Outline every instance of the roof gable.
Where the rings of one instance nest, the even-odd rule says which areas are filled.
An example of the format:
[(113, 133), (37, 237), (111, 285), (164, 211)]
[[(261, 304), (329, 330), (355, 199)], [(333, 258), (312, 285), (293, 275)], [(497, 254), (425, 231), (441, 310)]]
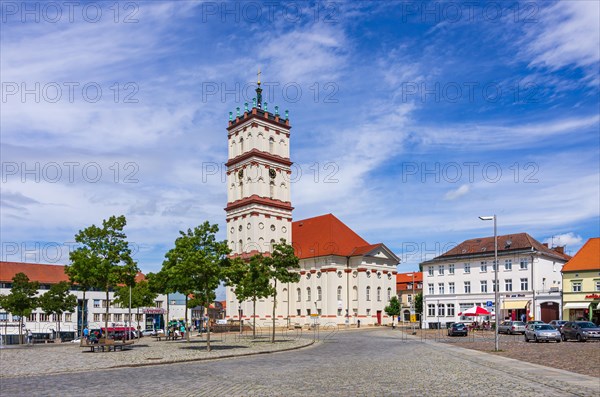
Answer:
[(562, 268), (562, 272), (573, 271), (596, 270), (600, 271), (600, 238), (590, 238), (583, 246)]

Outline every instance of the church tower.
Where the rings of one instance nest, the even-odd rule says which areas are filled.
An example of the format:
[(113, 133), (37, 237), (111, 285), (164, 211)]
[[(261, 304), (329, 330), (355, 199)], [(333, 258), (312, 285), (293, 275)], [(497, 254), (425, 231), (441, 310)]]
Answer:
[(226, 207), (227, 237), (233, 255), (251, 256), (257, 253), (269, 252), (273, 243), (278, 243), (282, 238), (291, 244), (292, 212), (290, 189), (291, 170), (290, 151), (290, 126), (287, 109), (284, 116), (280, 116), (278, 107), (274, 106), (274, 113), (268, 112), (268, 102), (263, 102), (259, 70), (258, 77), (258, 87), (251, 108), (245, 102), (243, 113), (238, 106), (235, 116), (229, 112), (228, 135), (227, 188), (228, 196)]

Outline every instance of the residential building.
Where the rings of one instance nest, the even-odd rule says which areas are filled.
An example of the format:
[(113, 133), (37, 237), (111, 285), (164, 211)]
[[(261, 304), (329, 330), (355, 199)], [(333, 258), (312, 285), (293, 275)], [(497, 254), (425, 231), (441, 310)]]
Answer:
[[(61, 337), (72, 338), (79, 334), (82, 323), (91, 329), (102, 328), (107, 318), (110, 327), (134, 326), (143, 329), (163, 328), (167, 318), (183, 318), (185, 314), (185, 304), (176, 304), (173, 293), (169, 296), (173, 302), (168, 302), (166, 295), (158, 295), (152, 307), (140, 308), (139, 313), (137, 307), (131, 310), (131, 321), (129, 317), (129, 308), (114, 303), (114, 291), (109, 291), (109, 298), (107, 303), (105, 292), (96, 290), (86, 291), (85, 303), (83, 299), (83, 292), (74, 285), (70, 292), (77, 297), (77, 306), (73, 312), (63, 313), (60, 318), (44, 313), (40, 308), (36, 308), (24, 321), (24, 328), (31, 330), (35, 337), (40, 339), (49, 338), (57, 332), (57, 321), (60, 321)], [(40, 285), (38, 296), (44, 293), (54, 284), (64, 281), (69, 281), (62, 265), (39, 264), (2, 261), (0, 265), (0, 294), (5, 295), (9, 294), (12, 286), (12, 279), (18, 273), (25, 273), (31, 281), (38, 281)], [(18, 332), (18, 318), (0, 308), (0, 333), (8, 343), (16, 343)], [(142, 273), (137, 273), (136, 282), (145, 278)], [(106, 308), (108, 304), (109, 309), (108, 318), (106, 316)]]
[[(495, 287), (500, 293), (499, 319), (533, 319), (547, 322), (560, 317), (561, 293), (561, 268), (571, 258), (564, 254), (564, 247), (549, 248), (546, 244), (542, 244), (526, 233), (509, 234), (498, 237), (498, 286), (494, 282), (495, 278), (494, 237), (486, 237), (467, 240), (436, 258), (421, 263), (423, 274), (423, 312), (424, 326), (432, 328), (443, 326), (447, 323), (460, 321), (464, 322), (473, 321), (472, 317), (459, 316), (460, 313), (475, 305), (483, 306), (495, 315)], [(493, 320), (492, 316), (479, 318), (480, 321)]]
[(414, 315), (411, 319), (411, 314), (415, 315), (415, 308), (414, 304), (416, 295), (422, 292), (423, 282), (423, 276), (422, 272), (416, 272), (404, 273), (398, 273), (396, 276), (396, 291), (401, 307), (401, 321), (409, 322), (412, 321), (419, 321)]
[[(272, 113), (267, 110), (267, 104), (262, 102), (262, 90), (259, 82), (256, 92), (257, 96), (251, 108), (246, 107), (242, 113), (238, 110), (234, 119), (231, 113), (228, 128), (228, 141), (227, 182), (228, 200), (226, 208), (227, 236), (233, 255), (246, 258), (258, 253), (269, 255), (273, 245), (283, 239), (293, 244), (296, 254), (300, 259), (300, 279), (298, 283), (278, 285), (276, 317), (280, 325), (293, 323), (308, 324), (314, 322), (344, 324), (360, 320), (364, 324), (381, 324), (387, 316), (383, 310), (395, 290), (395, 273), (399, 258), (383, 244), (370, 244), (331, 214), (292, 222), (290, 139), (290, 123), (286, 111), (285, 116), (279, 115), (278, 108)], [(226, 318), (250, 320), (253, 315), (252, 302), (238, 302), (231, 288), (226, 287)], [(259, 299), (256, 306), (256, 318), (271, 325), (273, 301), (269, 299)]]
[(600, 323), (600, 238), (591, 238), (584, 245), (562, 268), (563, 290), (563, 306), (562, 319), (572, 321), (582, 319), (590, 320), (598, 324)]

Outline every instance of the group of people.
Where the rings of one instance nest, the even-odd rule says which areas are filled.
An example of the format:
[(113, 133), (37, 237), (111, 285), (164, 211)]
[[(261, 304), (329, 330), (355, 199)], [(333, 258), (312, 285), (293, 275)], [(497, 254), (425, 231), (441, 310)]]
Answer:
[(476, 329), (489, 330), (491, 329), (491, 325), (490, 321), (484, 321), (480, 324), (476, 321), (474, 321), (471, 325), (471, 329)]
[(167, 335), (173, 335), (177, 338), (185, 336), (186, 329), (185, 325), (181, 324), (182, 325), (173, 325), (167, 328)]

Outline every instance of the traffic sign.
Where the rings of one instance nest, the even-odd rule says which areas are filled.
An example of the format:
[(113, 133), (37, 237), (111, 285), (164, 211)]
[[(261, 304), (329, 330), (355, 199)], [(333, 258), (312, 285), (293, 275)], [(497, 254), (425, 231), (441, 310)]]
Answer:
[(491, 301), (487, 301), (486, 304), (487, 307), (491, 307), (493, 306), (493, 302)]

